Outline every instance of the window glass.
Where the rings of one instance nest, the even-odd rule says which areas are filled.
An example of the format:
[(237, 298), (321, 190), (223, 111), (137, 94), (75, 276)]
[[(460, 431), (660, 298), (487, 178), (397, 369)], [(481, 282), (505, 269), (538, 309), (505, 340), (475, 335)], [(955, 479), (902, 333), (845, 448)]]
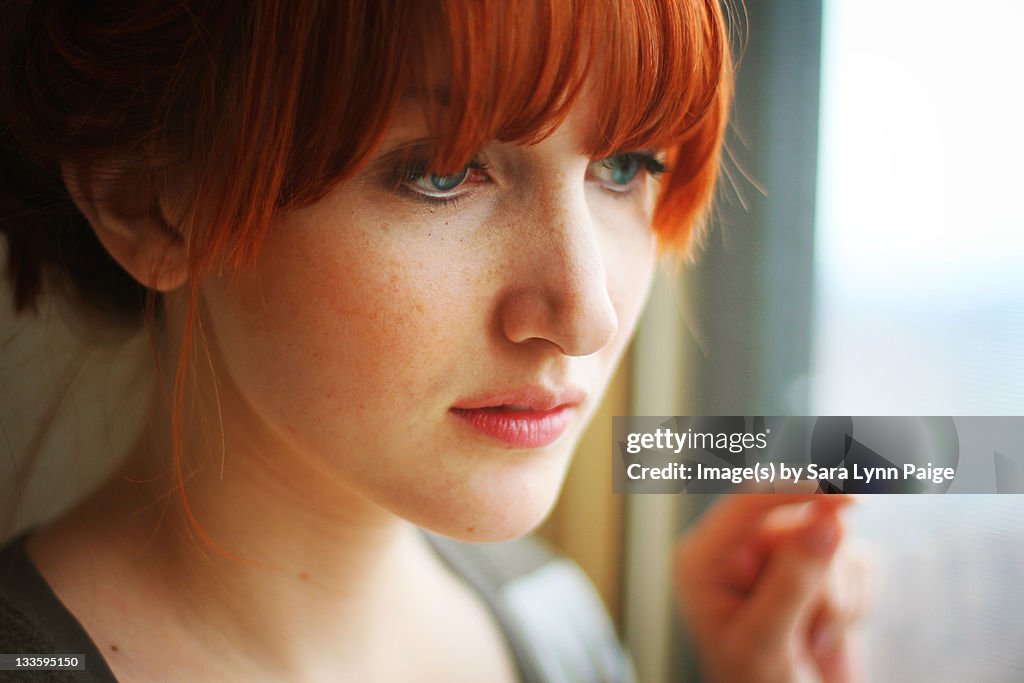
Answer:
[[(825, 3), (816, 253), (816, 297), (810, 413), (818, 414), (881, 415), (1024, 415), (1024, 211), (1020, 208), (1024, 178), (1024, 95), (1020, 73), (1024, 60), (1024, 5), (1013, 0), (979, 0), (971, 2), (832, 0)], [(1019, 681), (1024, 670), (1021, 574), (1024, 569), (1024, 503), (1020, 496), (961, 496), (871, 497), (853, 516), (854, 535), (870, 544), (876, 570), (876, 603), (865, 630), (865, 681)]]

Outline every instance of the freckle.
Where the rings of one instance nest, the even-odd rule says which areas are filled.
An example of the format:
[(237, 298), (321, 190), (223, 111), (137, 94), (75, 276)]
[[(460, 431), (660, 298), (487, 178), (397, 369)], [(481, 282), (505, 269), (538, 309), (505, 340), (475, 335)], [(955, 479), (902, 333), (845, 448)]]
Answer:
[(475, 526), (470, 526), (465, 530), (468, 532), (475, 532), (476, 528)]
[(308, 572), (303, 571), (298, 574), (298, 577), (301, 581), (308, 582), (310, 578)]
[(111, 644), (110, 647), (113, 652), (119, 652), (119, 647), (115, 644)]

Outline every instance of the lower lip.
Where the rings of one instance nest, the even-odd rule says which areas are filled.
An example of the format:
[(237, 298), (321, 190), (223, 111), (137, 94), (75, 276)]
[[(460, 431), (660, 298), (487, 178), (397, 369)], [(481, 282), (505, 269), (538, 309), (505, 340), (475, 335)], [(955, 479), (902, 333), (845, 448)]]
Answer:
[(452, 408), (450, 412), (481, 432), (497, 440), (518, 448), (537, 448), (549, 445), (558, 439), (565, 431), (569, 423), (571, 409), (568, 405), (545, 411), (519, 411), (496, 408), (466, 409)]

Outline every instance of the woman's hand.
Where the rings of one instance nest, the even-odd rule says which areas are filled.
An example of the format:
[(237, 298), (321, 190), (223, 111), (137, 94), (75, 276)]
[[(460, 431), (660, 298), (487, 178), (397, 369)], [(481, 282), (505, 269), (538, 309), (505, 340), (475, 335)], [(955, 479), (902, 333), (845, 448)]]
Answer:
[(847, 683), (855, 679), (850, 639), (851, 626), (862, 616), (867, 600), (865, 564), (842, 547), (843, 531), (839, 511), (853, 500), (842, 495), (776, 494), (738, 494), (724, 496), (677, 545), (675, 577), (680, 610), (699, 648), (702, 668), (713, 683)]

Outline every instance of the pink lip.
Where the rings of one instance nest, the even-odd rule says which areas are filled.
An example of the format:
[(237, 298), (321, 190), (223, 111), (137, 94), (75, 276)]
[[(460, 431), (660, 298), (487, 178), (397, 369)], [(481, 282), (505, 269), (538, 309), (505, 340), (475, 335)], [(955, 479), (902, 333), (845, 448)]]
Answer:
[(462, 400), (450, 409), (451, 413), (490, 437), (517, 448), (537, 448), (546, 446), (557, 440), (567, 430), (574, 407), (585, 400), (586, 392), (576, 389), (554, 391), (541, 387), (527, 387), (520, 389)]

